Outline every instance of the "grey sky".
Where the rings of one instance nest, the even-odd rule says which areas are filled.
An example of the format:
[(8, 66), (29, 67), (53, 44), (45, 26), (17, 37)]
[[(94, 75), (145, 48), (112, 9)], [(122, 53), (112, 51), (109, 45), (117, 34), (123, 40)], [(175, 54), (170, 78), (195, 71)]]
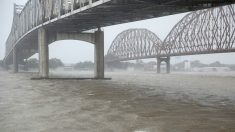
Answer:
[[(127, 29), (132, 28), (146, 28), (158, 35), (160, 39), (164, 40), (167, 35), (175, 24), (186, 14), (184, 12), (183, 14), (179, 14), (171, 16), (162, 17), (158, 18), (135, 22), (106, 27), (103, 29), (105, 33), (105, 54), (107, 53), (108, 49), (112, 42), (115, 37), (121, 32)], [(74, 63), (87, 60), (93, 61), (94, 59), (93, 45), (85, 42), (79, 41), (68, 40), (66, 41), (61, 41), (55, 42), (49, 46), (50, 54), (50, 59), (55, 57), (60, 59), (66, 63)], [(1, 24), (0, 25), (0, 59), (4, 58), (5, 46), (5, 42), (11, 29), (13, 9), (13, 3), (21, 4), (25, 4), (26, 0), (1, 0), (0, 11)], [(205, 63), (210, 63), (218, 60), (224, 63), (230, 64), (235, 63), (235, 58), (234, 60), (235, 54), (233, 53), (228, 53), (224, 54), (220, 54), (200, 55), (189, 56), (177, 57), (173, 57), (172, 60), (173, 63), (181, 61), (186, 59), (189, 60), (199, 60)], [(37, 54), (33, 56), (33, 57), (37, 57)]]

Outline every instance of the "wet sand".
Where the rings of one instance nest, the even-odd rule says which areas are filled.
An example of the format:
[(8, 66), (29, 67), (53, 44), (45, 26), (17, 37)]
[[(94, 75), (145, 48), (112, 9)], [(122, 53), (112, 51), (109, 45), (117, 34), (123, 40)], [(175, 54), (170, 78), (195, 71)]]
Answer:
[(29, 80), (33, 75), (24, 73), (14, 74), (0, 71), (0, 132), (38, 132), (96, 132), (235, 132), (235, 77), (227, 76), (211, 76), (197, 75), (175, 74), (168, 75), (164, 74), (158, 75), (156, 73), (144, 72), (132, 72), (106, 73), (107, 77), (112, 77), (112, 80)]

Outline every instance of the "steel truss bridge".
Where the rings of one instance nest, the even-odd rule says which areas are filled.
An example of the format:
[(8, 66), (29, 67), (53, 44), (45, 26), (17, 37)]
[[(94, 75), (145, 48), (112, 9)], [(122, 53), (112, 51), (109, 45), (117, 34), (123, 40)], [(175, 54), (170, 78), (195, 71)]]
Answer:
[(188, 14), (174, 26), (163, 42), (153, 33), (145, 29), (131, 29), (124, 31), (117, 36), (112, 43), (107, 53), (106, 60), (110, 62), (115, 61), (122, 61), (139, 59), (152, 58), (165, 58), (158, 61), (169, 61), (169, 56), (178, 56), (187, 55), (204, 54), (234, 52), (235, 50), (235, 5), (230, 5), (219, 7), (196, 11)]
[(103, 32), (100, 30), (92, 34), (84, 34), (83, 31), (117, 24), (130, 22), (168, 15), (213, 7), (235, 3), (235, 0), (228, 0), (224, 1), (218, 0), (29, 0), (25, 6), (14, 5), (14, 14), (12, 28), (6, 43), (6, 49), (4, 61), (6, 66), (13, 63), (14, 68), (14, 72), (18, 72), (18, 64), (23, 62), (23, 60), (28, 58), (34, 54), (39, 52), (39, 75), (43, 77), (48, 77), (48, 44), (58, 40), (71, 39), (86, 41), (95, 44), (95, 60), (97, 77), (103, 77), (103, 37)]

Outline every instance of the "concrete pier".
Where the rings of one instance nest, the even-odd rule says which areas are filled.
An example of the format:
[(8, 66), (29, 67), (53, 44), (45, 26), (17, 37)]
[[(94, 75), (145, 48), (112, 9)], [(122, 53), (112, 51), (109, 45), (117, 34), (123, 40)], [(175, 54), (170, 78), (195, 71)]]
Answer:
[(170, 71), (170, 57), (167, 57), (166, 64), (166, 71), (169, 75)]
[(99, 30), (95, 32), (95, 57), (94, 62), (95, 60), (95, 78), (99, 78), (100, 79), (104, 78), (104, 32), (99, 29)]
[(7, 71), (9, 68), (9, 67), (5, 60), (3, 62), (4, 69)]
[(47, 37), (46, 30), (42, 27), (43, 28), (38, 29), (38, 40), (39, 56), (39, 77), (46, 78), (48, 78), (49, 70), (49, 57), (48, 48)]
[(157, 73), (161, 73), (161, 62), (160, 58), (157, 58)]
[(168, 56), (166, 57), (157, 57), (157, 73), (161, 73), (161, 63), (164, 61), (166, 64), (166, 73), (168, 73), (169, 75), (170, 71), (170, 57)]
[(13, 50), (13, 73), (18, 73), (18, 56), (17, 53), (18, 55), (17, 51), (18, 52), (16, 47), (14, 47)]

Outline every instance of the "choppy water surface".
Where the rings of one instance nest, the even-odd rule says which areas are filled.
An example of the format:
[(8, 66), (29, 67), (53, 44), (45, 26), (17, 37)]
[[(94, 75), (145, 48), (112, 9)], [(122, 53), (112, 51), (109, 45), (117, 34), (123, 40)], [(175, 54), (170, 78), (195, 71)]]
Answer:
[[(12, 74), (5, 72), (0, 72), (0, 132), (10, 131), (27, 132), (37, 131), (48, 132), (66, 132), (64, 131), (75, 132), (190, 132), (231, 132), (235, 131), (235, 77), (231, 76), (213, 76), (181, 74), (174, 74), (168, 75), (164, 74), (158, 75), (153, 72), (129, 72), (109, 73), (105, 74), (113, 80), (30, 80), (31, 74), (27, 73)], [(52, 74), (58, 76), (59, 74), (54, 73)], [(83, 75), (81, 72), (76, 75)]]

